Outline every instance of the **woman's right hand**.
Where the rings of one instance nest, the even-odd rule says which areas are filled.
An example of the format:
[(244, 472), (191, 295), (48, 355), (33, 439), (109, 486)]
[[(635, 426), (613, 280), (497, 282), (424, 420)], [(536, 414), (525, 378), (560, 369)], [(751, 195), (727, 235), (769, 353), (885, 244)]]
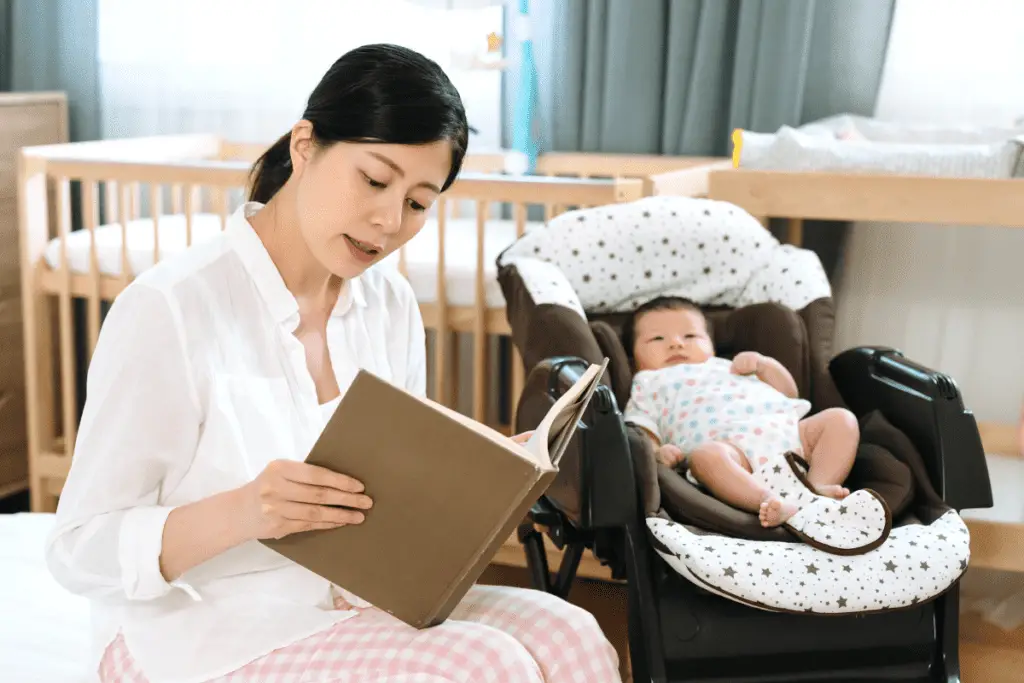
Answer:
[(363, 510), (370, 509), (372, 500), (363, 493), (364, 487), (362, 483), (348, 476), (299, 461), (277, 460), (269, 463), (255, 479), (239, 489), (242, 521), (247, 539), (277, 539), (296, 532), (320, 529), (329, 529), (362, 522), (364, 518)]

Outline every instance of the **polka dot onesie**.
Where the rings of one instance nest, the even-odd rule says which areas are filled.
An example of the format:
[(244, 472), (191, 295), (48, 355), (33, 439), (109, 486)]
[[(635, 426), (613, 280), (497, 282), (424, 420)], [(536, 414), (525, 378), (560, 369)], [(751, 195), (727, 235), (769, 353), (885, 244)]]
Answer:
[[(702, 445), (714, 442), (728, 442), (742, 451), (755, 471), (770, 458), (791, 451), (803, 456), (798, 423), (811, 409), (810, 403), (802, 399), (791, 399), (754, 375), (740, 376), (730, 372), (731, 360), (712, 358), (703, 363), (676, 365), (661, 369), (640, 371), (634, 377), (630, 398), (624, 412), (625, 421), (650, 431), (663, 444), (674, 444), (687, 456)], [(688, 471), (688, 479), (694, 481)]]

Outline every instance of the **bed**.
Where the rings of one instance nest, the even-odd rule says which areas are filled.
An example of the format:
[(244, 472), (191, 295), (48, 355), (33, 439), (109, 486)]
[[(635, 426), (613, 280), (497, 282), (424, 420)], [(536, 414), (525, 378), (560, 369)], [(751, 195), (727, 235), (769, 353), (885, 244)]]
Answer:
[(0, 622), (0, 670), (5, 681), (21, 683), (93, 683), (99, 680), (91, 671), (88, 663), (90, 640), (89, 608), (86, 600), (67, 592), (52, 579), (44, 563), (43, 553), (45, 538), (52, 523), (52, 514), (20, 514), (0, 515), (0, 603), (3, 607)]
[[(69, 464), (82, 397), (85, 367), (98, 335), (105, 307), (137, 274), (159, 260), (219, 233), (231, 212), (243, 199), (250, 166), (262, 147), (234, 144), (210, 135), (185, 135), (77, 143), (23, 148), (19, 166), (19, 211), (26, 360), (26, 389), (32, 511), (52, 511)], [(556, 154), (542, 157), (537, 176), (504, 175), (507, 155), (482, 153), (468, 156), (464, 173), (435, 206), (423, 232), (377, 267), (398, 268), (413, 284), (428, 332), (430, 393), (433, 399), (457, 408), (468, 401), (458, 391), (466, 374), (472, 376), (468, 413), (505, 431), (512, 422), (495, 416), (499, 402), (513, 407), (523, 382), (522, 367), (510, 345), (496, 344), (509, 333), (503, 298), (495, 279), (495, 257), (512, 241), (567, 209), (632, 201), (648, 194), (668, 191), (704, 194), (708, 170), (723, 162), (719, 159)], [(459, 359), (460, 339), (471, 343), (471, 363)]]

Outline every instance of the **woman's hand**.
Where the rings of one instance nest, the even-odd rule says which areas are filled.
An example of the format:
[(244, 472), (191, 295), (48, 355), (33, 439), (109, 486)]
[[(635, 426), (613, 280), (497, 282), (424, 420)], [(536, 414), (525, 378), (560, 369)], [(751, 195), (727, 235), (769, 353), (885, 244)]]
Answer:
[(533, 436), (534, 432), (532, 430), (509, 437), (518, 444), (523, 445)]
[(245, 537), (249, 539), (280, 538), (296, 532), (318, 529), (328, 529), (363, 522), (364, 514), (360, 511), (371, 508), (372, 500), (363, 493), (363, 484), (345, 475), (299, 461), (277, 460), (271, 462), (253, 481), (237, 490), (240, 496), (241, 516)]

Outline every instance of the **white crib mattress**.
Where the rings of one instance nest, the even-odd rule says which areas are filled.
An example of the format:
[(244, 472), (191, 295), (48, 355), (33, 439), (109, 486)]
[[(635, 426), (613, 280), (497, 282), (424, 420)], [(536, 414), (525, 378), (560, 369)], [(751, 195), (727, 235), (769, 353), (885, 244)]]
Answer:
[(43, 553), (45, 540), (54, 516), (47, 514), (0, 515), (0, 639), (0, 677), (5, 681), (24, 683), (93, 683), (99, 679), (88, 667), (90, 639), (89, 605), (87, 601), (66, 591), (53, 580), (45, 565)]
[[(476, 218), (449, 218), (445, 228), (445, 285), (447, 304), (455, 306), (472, 306), (475, 301), (477, 258)], [(429, 220), (423, 230), (405, 246), (407, 275), (420, 303), (436, 303), (438, 299), (437, 275), (438, 237), (436, 220)], [(496, 258), (516, 237), (515, 221), (492, 219), (487, 222), (484, 244), (485, 301), (488, 307), (501, 308), (505, 302), (496, 278)], [(128, 266), (131, 273), (137, 275), (154, 264), (154, 229), (151, 217), (129, 221), (127, 226)], [(120, 223), (95, 228), (98, 269), (102, 275), (117, 277), (122, 274), (122, 231)], [(158, 218), (159, 256), (162, 260), (186, 249), (186, 222), (183, 214), (168, 214)], [(72, 273), (86, 275), (91, 272), (91, 240), (88, 230), (77, 230), (67, 237), (67, 262)], [(202, 213), (193, 215), (192, 243), (201, 243), (219, 234), (222, 228), (221, 216)], [(61, 238), (54, 238), (47, 246), (43, 257), (50, 268), (58, 268), (62, 262)], [(378, 267), (397, 267), (399, 257), (397, 251)], [(526, 224), (527, 231), (543, 225), (540, 221)]]

